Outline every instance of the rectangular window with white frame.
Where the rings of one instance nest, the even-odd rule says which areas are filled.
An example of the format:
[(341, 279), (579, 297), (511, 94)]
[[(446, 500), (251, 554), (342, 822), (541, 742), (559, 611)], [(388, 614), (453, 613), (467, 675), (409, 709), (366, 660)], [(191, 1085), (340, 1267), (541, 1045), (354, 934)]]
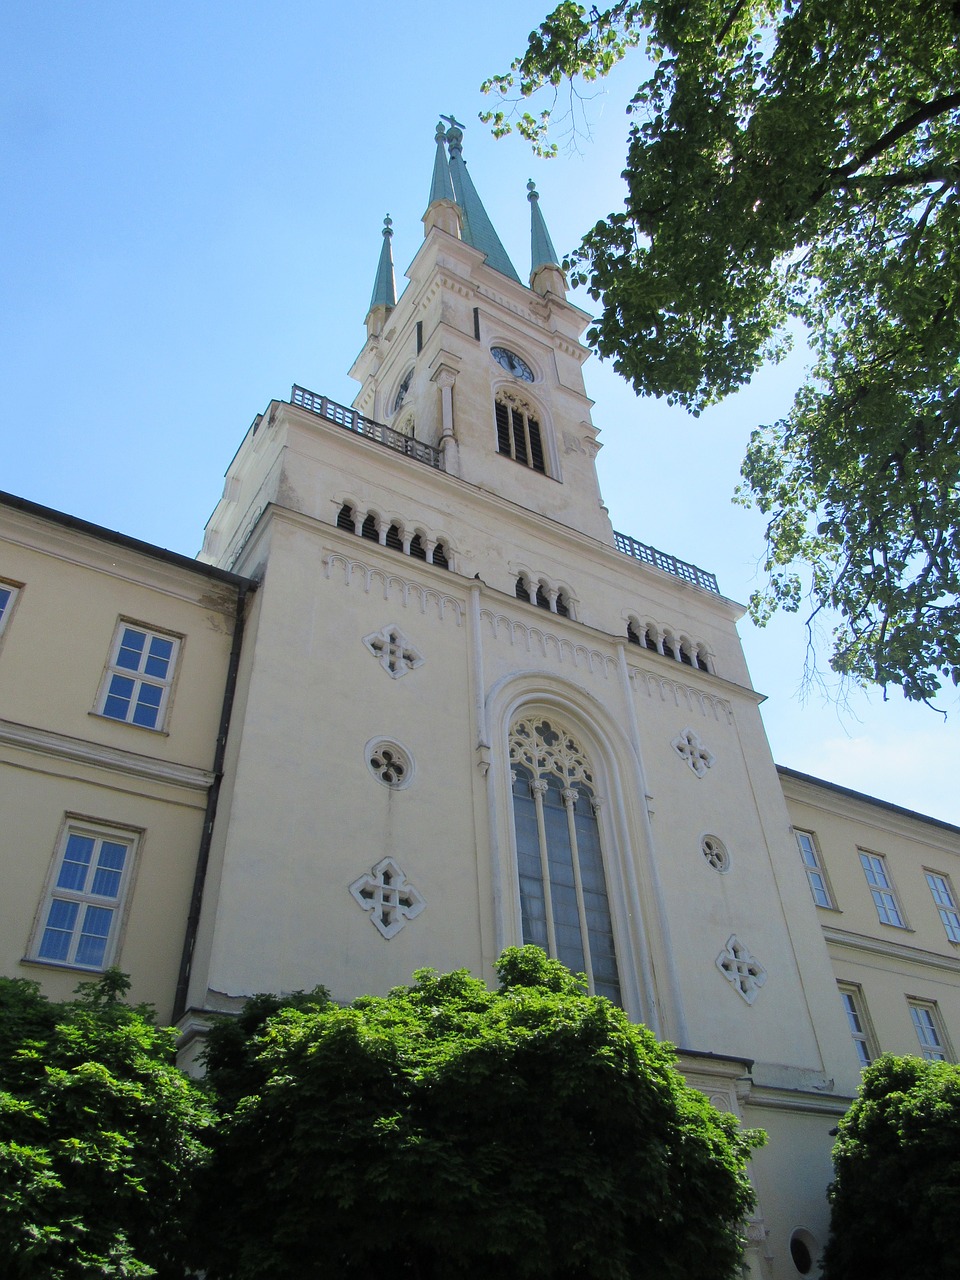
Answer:
[(13, 613), (20, 589), (19, 585), (5, 580), (0, 580), (0, 635), (1, 637)]
[(47, 892), (40, 913), (30, 958), (38, 961), (97, 971), (107, 968), (113, 961), (117, 951), (124, 901), (131, 878), (139, 833), (71, 819), (67, 820), (60, 838)]
[(949, 1057), (947, 1039), (936, 1002), (911, 998), (907, 998), (912, 1022), (919, 1042), (921, 1055), (928, 1061), (947, 1061)]
[(832, 909), (834, 906), (821, 856), (813, 833), (796, 829), (795, 834), (813, 899), (817, 906)]
[(900, 928), (907, 927), (902, 909), (898, 901), (884, 856), (860, 849), (859, 854), (861, 862), (881, 923)]
[(868, 1066), (877, 1055), (876, 1041), (862, 992), (857, 984), (840, 982), (838, 985), (848, 1024), (861, 1067)]
[(957, 907), (957, 898), (949, 878), (944, 874), (927, 870), (925, 876), (927, 882), (948, 938), (951, 942), (960, 943), (960, 914)]
[(98, 714), (144, 728), (162, 730), (166, 716), (181, 640), (178, 636), (151, 630), (138, 624), (121, 620), (118, 625), (96, 707)]

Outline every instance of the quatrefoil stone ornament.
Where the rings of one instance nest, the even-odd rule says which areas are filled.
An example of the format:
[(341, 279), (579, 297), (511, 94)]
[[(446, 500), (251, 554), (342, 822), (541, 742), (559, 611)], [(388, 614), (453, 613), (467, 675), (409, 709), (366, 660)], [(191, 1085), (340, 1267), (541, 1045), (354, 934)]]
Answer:
[(716, 961), (717, 968), (748, 1004), (752, 1004), (756, 999), (767, 978), (767, 972), (757, 959), (751, 954), (748, 947), (735, 935), (731, 935)]
[(371, 913), (370, 920), (385, 939), (391, 939), (411, 920), (420, 914), (426, 905), (422, 896), (406, 879), (405, 873), (391, 857), (386, 857), (372, 867), (371, 872), (360, 877), (350, 885), (350, 892), (362, 909)]
[(716, 757), (702, 742), (697, 734), (692, 729), (688, 728), (683, 731), (672, 741), (671, 745), (697, 776), (702, 778), (715, 762)]
[(382, 668), (394, 679), (399, 678), (423, 664), (425, 660), (420, 652), (395, 624), (389, 624), (379, 630), (363, 637), (363, 643), (378, 660)]

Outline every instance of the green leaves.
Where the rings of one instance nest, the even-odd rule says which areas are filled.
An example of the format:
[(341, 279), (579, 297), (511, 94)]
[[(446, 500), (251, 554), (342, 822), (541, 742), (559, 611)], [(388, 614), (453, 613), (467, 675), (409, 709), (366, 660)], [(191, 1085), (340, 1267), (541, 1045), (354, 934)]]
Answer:
[(83, 984), (74, 1002), (56, 1006), (42, 997), (36, 984), (0, 978), (0, 1253), (4, 1274), (22, 1280), (68, 1280), (91, 1275), (182, 1277), (189, 1175), (204, 1158), (203, 1135), (212, 1118), (202, 1093), (175, 1068), (172, 1031), (156, 1027), (148, 1007), (131, 1008), (120, 999), (130, 985), (122, 974), (109, 970), (98, 982)]
[(392, 1267), (422, 1280), (486, 1277), (498, 1269), (514, 1278), (705, 1279), (736, 1274), (740, 1250), (739, 1225), (752, 1200), (743, 1167), (757, 1136), (742, 1134), (674, 1072), (673, 1053), (607, 1001), (585, 994), (583, 981), (536, 949), (510, 948), (498, 961), (499, 990), (493, 991), (466, 972), (419, 971), (412, 986), (338, 1007), (282, 1009), (260, 1025), (249, 1045), (247, 1098), (225, 1113), (200, 1215), (209, 1232), (202, 1261), (211, 1280), (369, 1274), (380, 1266), (387, 1237)]
[(835, 1179), (831, 1187), (831, 1233), (824, 1257), (824, 1280), (838, 1280), (854, 1274), (868, 1274), (876, 1280), (912, 1280), (952, 1272), (960, 1243), (960, 1158), (960, 1066), (885, 1055), (866, 1069), (858, 1098), (841, 1123), (834, 1151)]
[[(957, 642), (960, 308), (960, 11), (947, 4), (748, 1), (730, 6), (711, 0), (616, 5), (601, 15), (564, 3), (536, 31), (509, 76), (485, 86), (502, 94), (518, 87), (523, 98), (566, 77), (601, 75), (642, 40), (653, 68), (632, 99), (625, 205), (591, 229), (568, 261), (572, 276), (602, 307), (588, 339), (640, 393), (662, 396), (695, 414), (745, 384), (764, 361), (777, 360), (789, 346), (790, 321), (804, 325), (816, 361), (787, 418), (753, 433), (738, 499), (767, 513), (767, 587), (754, 596), (753, 615), (761, 624), (775, 610), (808, 608), (808, 623), (822, 613), (836, 622), (830, 664), (859, 682), (899, 686), (909, 699), (930, 699), (944, 683), (960, 683)], [(526, 133), (543, 150), (549, 113)]]

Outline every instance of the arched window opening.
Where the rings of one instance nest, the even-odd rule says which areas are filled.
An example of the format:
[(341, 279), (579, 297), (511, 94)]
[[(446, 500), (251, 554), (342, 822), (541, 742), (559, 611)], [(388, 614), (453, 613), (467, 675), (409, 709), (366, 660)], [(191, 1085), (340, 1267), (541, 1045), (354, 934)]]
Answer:
[(426, 551), (423, 545), (420, 535), (416, 534), (412, 539), (410, 544), (409, 553), (411, 557), (426, 561)]
[(681, 663), (691, 666), (695, 665), (691, 655), (689, 642), (681, 641), (679, 647), (679, 656)]
[(530, 597), (529, 589), (523, 575), (517, 578), (515, 589), (516, 598), (529, 601)]
[(657, 639), (653, 628), (647, 626), (644, 631), (644, 645), (649, 650), (658, 651)]
[(445, 569), (449, 569), (449, 561), (446, 549), (442, 543), (438, 542), (433, 550), (432, 563)]
[(361, 535), (363, 538), (379, 542), (379, 534), (377, 528), (377, 524), (376, 517), (371, 513), (366, 516), (363, 522), (361, 530)]
[(337, 527), (351, 532), (355, 532), (355, 519), (352, 507), (348, 504), (344, 504), (339, 510), (337, 518)]
[(632, 621), (629, 621), (627, 627), (627, 636), (628, 642), (637, 645), (641, 645), (641, 639), (634, 627)]
[(676, 655), (672, 640), (672, 637), (665, 635), (662, 641), (662, 655), (675, 659)]
[(387, 531), (385, 541), (385, 545), (389, 548), (403, 552), (403, 543), (399, 528), (396, 524), (391, 524)]
[(709, 669), (705, 653), (701, 645), (696, 648), (696, 665), (699, 670), (708, 672)]
[(541, 473), (546, 473), (541, 428), (530, 407), (523, 402), (500, 394), (495, 401), (495, 413), (498, 451)]
[(542, 583), (538, 583), (536, 588), (535, 603), (538, 607), (549, 610), (550, 606), (549, 599), (545, 591)]
[(517, 720), (509, 734), (523, 942), (535, 944), (576, 972), (586, 973), (590, 992), (622, 1003), (597, 812), (598, 808), (593, 771), (578, 742), (559, 723), (536, 716)]
[(557, 614), (564, 617), (569, 617), (570, 613), (569, 605), (566, 598), (562, 593), (558, 593), (555, 609)]

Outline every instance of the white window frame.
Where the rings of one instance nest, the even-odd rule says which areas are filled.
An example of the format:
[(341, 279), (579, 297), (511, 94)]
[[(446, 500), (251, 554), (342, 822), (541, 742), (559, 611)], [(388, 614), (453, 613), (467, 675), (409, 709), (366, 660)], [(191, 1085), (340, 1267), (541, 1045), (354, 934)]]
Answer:
[(795, 828), (794, 832), (814, 902), (818, 907), (835, 910), (835, 904), (815, 834), (810, 831)]
[(953, 1056), (939, 1010), (936, 1002), (916, 997), (908, 996), (907, 1001), (914, 1030), (918, 1040), (921, 1056), (928, 1061), (951, 1061)]
[(956, 944), (960, 944), (960, 911), (957, 904), (957, 897), (949, 877), (941, 872), (925, 869), (925, 877), (945, 930), (948, 940)]
[[(108, 719), (163, 733), (180, 654), (182, 636), (153, 627), (131, 619), (121, 618), (118, 622), (111, 645), (108, 660), (96, 702), (96, 713)], [(123, 649), (131, 650), (124, 642), (129, 634), (145, 637), (138, 665), (132, 667), (122, 655)], [(150, 651), (154, 641), (171, 645), (169, 655), (163, 660), (166, 668), (163, 674), (150, 670), (150, 663), (159, 661)], [(129, 697), (119, 696), (122, 686), (119, 682), (130, 682)], [(122, 702), (127, 704), (123, 714), (116, 714)], [(153, 723), (148, 722), (153, 711)]]
[(908, 929), (904, 912), (888, 871), (885, 856), (860, 847), (858, 851), (861, 863), (878, 915), (880, 923), (902, 929)]
[(9, 624), (16, 607), (17, 601), (23, 584), (15, 583), (5, 579), (0, 579), (0, 637), (2, 637), (6, 628)]
[[(113, 963), (118, 952), (126, 905), (142, 832), (68, 815), (61, 830), (27, 956), (37, 963), (101, 973)], [(57, 933), (65, 935), (65, 948), (58, 954), (53, 942)], [(116, 850), (124, 849), (121, 867), (117, 868)]]
[(838, 987), (850, 1031), (861, 1067), (867, 1067), (878, 1055), (878, 1050), (876, 1037), (861, 988), (858, 984), (848, 982), (838, 981)]

